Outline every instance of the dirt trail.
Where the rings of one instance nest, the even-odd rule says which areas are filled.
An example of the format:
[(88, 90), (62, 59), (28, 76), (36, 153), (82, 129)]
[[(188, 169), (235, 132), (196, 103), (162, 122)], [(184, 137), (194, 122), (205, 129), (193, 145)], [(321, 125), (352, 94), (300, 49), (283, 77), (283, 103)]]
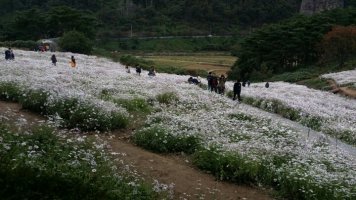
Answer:
[[(191, 200), (195, 199), (222, 200), (235, 200), (244, 199), (263, 200), (272, 199), (268, 194), (269, 191), (265, 191), (256, 188), (217, 181), (213, 176), (202, 172), (192, 167), (189, 161), (183, 156), (159, 155), (144, 150), (132, 144), (128, 140), (127, 133), (116, 131), (109, 136), (111, 137), (105, 136), (114, 152), (120, 153), (120, 155), (125, 155), (120, 157), (125, 163), (130, 164), (145, 178), (147, 182), (152, 183), (157, 179), (159, 183), (168, 185), (173, 183), (174, 199), (187, 199)], [(38, 115), (22, 110), (19, 104), (0, 101), (0, 121), (7, 121), (16, 123), (25, 121), (24, 126), (31, 126), (44, 122), (44, 118)]]
[(242, 186), (225, 182), (218, 181), (211, 175), (202, 172), (192, 167), (189, 161), (183, 156), (167, 156), (155, 154), (144, 150), (125, 141), (124, 137), (120, 139), (111, 139), (110, 141), (113, 151), (117, 152), (126, 153), (125, 161), (130, 163), (137, 168), (138, 171), (148, 180), (157, 180), (160, 182), (168, 185), (172, 183), (174, 184), (174, 193), (175, 199), (211, 199), (224, 200), (247, 199), (261, 200), (264, 199), (273, 199), (268, 196), (267, 192), (262, 190), (246, 186)]
[(348, 87), (339, 87), (335, 81), (331, 79), (329, 79), (328, 82), (332, 88), (331, 92), (335, 93), (334, 94), (338, 93), (339, 94), (353, 98), (355, 98), (356, 100), (356, 90), (352, 89)]

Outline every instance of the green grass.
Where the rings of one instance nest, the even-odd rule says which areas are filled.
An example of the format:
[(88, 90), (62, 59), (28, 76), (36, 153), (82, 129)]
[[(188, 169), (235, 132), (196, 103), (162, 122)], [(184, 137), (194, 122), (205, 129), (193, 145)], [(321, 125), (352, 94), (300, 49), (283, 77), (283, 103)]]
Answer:
[(190, 154), (194, 153), (198, 149), (200, 148), (200, 139), (195, 136), (175, 136), (169, 133), (164, 129), (157, 126), (152, 127), (144, 128), (136, 132), (132, 137), (134, 143), (144, 148), (155, 152), (162, 153), (175, 153), (184, 152)]
[(100, 41), (96, 43), (97, 48), (101, 48), (110, 51), (133, 51), (156, 52), (188, 52), (211, 51), (230, 51), (233, 46), (237, 43), (238, 39), (231, 37), (206, 37), (204, 38), (179, 38), (157, 39), (141, 39), (135, 38), (124, 40), (114, 40)]
[(120, 169), (117, 171), (108, 154), (97, 148), (91, 143), (96, 142), (89, 139), (79, 140), (57, 136), (54, 130), (48, 127), (43, 126), (36, 128), (29, 134), (12, 132), (4, 125), (0, 123), (0, 195), (2, 199), (92, 199), (158, 199), (158, 194), (153, 191), (151, 186), (145, 184), (141, 181), (134, 180), (138, 178)]

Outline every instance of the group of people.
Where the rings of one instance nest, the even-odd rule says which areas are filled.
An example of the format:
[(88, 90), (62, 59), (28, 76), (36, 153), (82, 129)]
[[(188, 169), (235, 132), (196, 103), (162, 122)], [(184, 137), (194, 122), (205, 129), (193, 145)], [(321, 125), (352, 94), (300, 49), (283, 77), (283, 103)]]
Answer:
[(14, 60), (15, 58), (15, 56), (12, 49), (11, 48), (7, 48), (9, 49), (5, 50), (5, 60)]
[[(5, 60), (14, 60), (15, 58), (15, 56), (13, 50), (11, 48), (7, 48), (9, 49), (5, 50)], [(69, 61), (71, 67), (75, 68), (76, 66), (76, 61), (74, 57), (75, 56), (71, 56), (71, 58), (70, 63)], [(56, 66), (57, 60), (56, 56), (54, 53), (51, 57), (52, 65)]]
[[(74, 68), (76, 67), (76, 61), (74, 57), (75, 56), (71, 56), (71, 58), (70, 62), (69, 62), (71, 67)], [(55, 55), (54, 53), (51, 57), (52, 64), (55, 66), (56, 66), (57, 60), (56, 56)]]
[(219, 77), (213, 75), (210, 71), (207, 77), (208, 85), (208, 90), (212, 92), (214, 91), (215, 92), (223, 95), (225, 93), (225, 89), (226, 77), (223, 75), (222, 75)]
[[(148, 72), (148, 76), (152, 77), (155, 76), (156, 76), (156, 72), (154, 66), (151, 66), (151, 67)], [(136, 72), (140, 77), (142, 70), (141, 66), (137, 64), (135, 67)], [(130, 68), (127, 64), (125, 67), (127, 73), (131, 73)]]

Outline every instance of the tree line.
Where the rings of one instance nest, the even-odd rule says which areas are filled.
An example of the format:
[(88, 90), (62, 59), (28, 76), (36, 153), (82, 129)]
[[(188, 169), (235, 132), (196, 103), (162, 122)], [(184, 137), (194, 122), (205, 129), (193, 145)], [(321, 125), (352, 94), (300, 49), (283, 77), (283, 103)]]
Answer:
[[(265, 79), (274, 74), (288, 71), (292, 71), (318, 62), (322, 62), (328, 60), (325, 58), (331, 58), (338, 61), (341, 66), (348, 57), (355, 56), (356, 38), (356, 34), (354, 25), (356, 25), (356, 8), (350, 8), (346, 9), (339, 9), (318, 14), (310, 17), (306, 16), (298, 16), (281, 23), (273, 24), (262, 28), (247, 37), (241, 42), (236, 54), (239, 58), (233, 67), (229, 77), (233, 79), (239, 78), (246, 79)], [(335, 24), (341, 26), (335, 28)]]
[[(7, 39), (12, 39), (17, 36), (26, 39), (31, 39), (42, 36), (53, 36), (63, 34), (56, 30), (64, 26), (70, 25), (67, 19), (75, 18), (74, 22), (70, 26), (76, 29), (82, 29), (82, 27), (76, 28), (84, 21), (79, 18), (80, 22), (76, 21), (78, 15), (95, 18), (97, 23), (93, 23), (96, 36), (101, 38), (129, 36), (132, 30), (136, 36), (165, 35), (194, 35), (223, 34), (231, 34), (248, 27), (255, 27), (267, 23), (275, 22), (293, 16), (298, 11), (301, 0), (267, 0), (263, 1), (255, 0), (156, 0), (51, 0), (0, 0), (1, 27), (0, 37), (2, 40)], [(31, 34), (28, 37), (21, 29), (29, 28)], [(62, 17), (51, 20), (49, 19), (59, 14)], [(62, 9), (65, 5), (70, 9)], [(37, 27), (46, 27), (40, 29)], [(52, 30), (47, 32), (44, 30)]]

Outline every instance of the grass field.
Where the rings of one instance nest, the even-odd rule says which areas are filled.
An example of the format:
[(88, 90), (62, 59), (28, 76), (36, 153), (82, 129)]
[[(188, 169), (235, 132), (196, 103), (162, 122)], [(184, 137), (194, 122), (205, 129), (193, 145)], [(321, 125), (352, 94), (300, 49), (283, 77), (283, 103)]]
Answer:
[(143, 56), (144, 59), (153, 61), (157, 66), (170, 66), (179, 67), (187, 69), (200, 69), (215, 73), (216, 75), (225, 74), (229, 71), (231, 67), (235, 62), (237, 58), (232, 56), (224, 55), (206, 55), (198, 54), (200, 55), (180, 56), (166, 56), (162, 55), (156, 56)]

